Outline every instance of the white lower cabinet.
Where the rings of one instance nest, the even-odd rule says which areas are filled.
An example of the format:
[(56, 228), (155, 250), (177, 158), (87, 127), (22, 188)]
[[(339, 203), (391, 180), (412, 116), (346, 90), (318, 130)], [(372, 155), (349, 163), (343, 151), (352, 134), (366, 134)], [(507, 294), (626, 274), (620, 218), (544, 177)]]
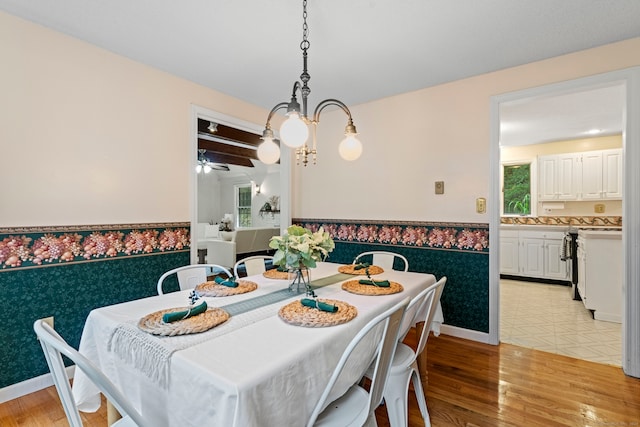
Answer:
[(621, 323), (622, 295), (622, 233), (618, 231), (604, 231), (580, 230), (578, 234), (578, 291), (586, 308), (593, 311), (593, 315), (595, 319)]
[(566, 280), (570, 277), (567, 262), (560, 260), (564, 235), (564, 231), (528, 230), (500, 230), (500, 273), (508, 275), (559, 280)]
[(500, 270), (501, 274), (518, 275), (519, 273), (519, 242), (518, 231), (512, 231), (501, 231), (500, 236)]

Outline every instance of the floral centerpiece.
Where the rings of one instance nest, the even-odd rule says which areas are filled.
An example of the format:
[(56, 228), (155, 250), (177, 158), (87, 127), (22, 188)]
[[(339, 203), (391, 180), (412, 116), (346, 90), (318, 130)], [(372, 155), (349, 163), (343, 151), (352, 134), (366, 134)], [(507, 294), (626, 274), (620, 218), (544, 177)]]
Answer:
[(328, 233), (321, 226), (318, 231), (313, 233), (309, 230), (299, 226), (294, 225), (287, 228), (287, 233), (283, 236), (275, 236), (270, 239), (269, 247), (276, 250), (273, 261), (275, 265), (290, 268), (311, 268), (316, 267), (316, 262), (325, 260), (328, 255), (335, 248), (335, 244)]

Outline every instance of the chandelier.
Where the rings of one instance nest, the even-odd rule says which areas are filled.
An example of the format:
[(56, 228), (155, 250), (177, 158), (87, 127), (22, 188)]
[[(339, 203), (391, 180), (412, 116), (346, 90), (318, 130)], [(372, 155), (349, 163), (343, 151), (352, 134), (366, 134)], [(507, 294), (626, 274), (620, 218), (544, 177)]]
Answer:
[[(309, 117), (307, 113), (307, 99), (311, 91), (308, 85), (310, 78), (307, 68), (307, 52), (310, 46), (308, 39), (307, 10), (307, 0), (303, 0), (303, 37), (300, 46), (303, 58), (303, 71), (300, 77), (301, 82), (295, 81), (290, 102), (282, 102), (273, 107), (268, 116), (262, 138), (263, 142), (258, 148), (257, 153), (258, 158), (264, 163), (271, 164), (276, 162), (280, 157), (280, 149), (274, 141), (274, 133), (271, 127), (271, 119), (276, 111), (287, 108), (286, 118), (280, 129), (280, 137), (283, 143), (292, 148), (296, 149), (296, 163), (307, 166), (311, 155), (315, 165), (317, 152), (316, 143), (316, 128), (319, 122), (320, 114), (326, 107), (337, 106), (347, 115), (348, 119), (345, 131), (345, 137), (339, 146), (339, 154), (346, 160), (352, 161), (360, 157), (362, 150), (362, 143), (356, 138), (357, 132), (353, 123), (351, 113), (344, 103), (336, 99), (327, 99), (320, 102), (314, 110), (313, 116)], [(297, 99), (297, 91), (301, 91), (302, 107)], [(312, 140), (311, 145), (308, 144), (310, 125), (312, 130)]]

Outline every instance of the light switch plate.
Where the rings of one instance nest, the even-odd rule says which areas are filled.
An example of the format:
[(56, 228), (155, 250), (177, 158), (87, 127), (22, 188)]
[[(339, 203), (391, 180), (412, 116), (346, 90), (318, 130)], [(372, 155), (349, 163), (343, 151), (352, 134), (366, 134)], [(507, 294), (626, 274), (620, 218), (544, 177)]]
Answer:
[(605, 211), (605, 205), (603, 204), (595, 204), (594, 208), (594, 212), (597, 213), (604, 213)]
[(444, 194), (444, 181), (436, 181), (435, 184), (435, 194)]
[(486, 199), (481, 197), (476, 199), (476, 212), (479, 213), (485, 213), (486, 211)]

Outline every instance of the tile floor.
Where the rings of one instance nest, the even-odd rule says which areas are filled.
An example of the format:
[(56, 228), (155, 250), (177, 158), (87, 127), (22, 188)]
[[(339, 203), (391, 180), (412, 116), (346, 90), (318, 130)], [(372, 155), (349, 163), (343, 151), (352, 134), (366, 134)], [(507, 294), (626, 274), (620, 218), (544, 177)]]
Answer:
[(581, 301), (574, 301), (571, 297), (571, 287), (501, 279), (500, 284), (500, 338), (502, 342), (611, 365), (621, 366), (622, 348), (621, 324), (592, 319), (590, 311), (586, 309)]

